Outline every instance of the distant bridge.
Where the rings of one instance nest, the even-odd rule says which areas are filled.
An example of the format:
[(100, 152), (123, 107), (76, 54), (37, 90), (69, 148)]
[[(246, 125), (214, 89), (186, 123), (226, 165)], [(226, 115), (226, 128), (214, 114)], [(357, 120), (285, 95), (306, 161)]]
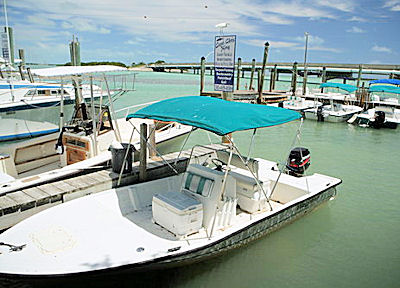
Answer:
[[(391, 78), (400, 78), (400, 65), (372, 64), (351, 64), (329, 63), (307, 63), (307, 74), (321, 76), (324, 70), (328, 79), (337, 78), (352, 78), (353, 73), (359, 73), (361, 69), (362, 74), (387, 75)], [(180, 71), (182, 74), (184, 71), (193, 70), (193, 74), (198, 74), (201, 67), (200, 63), (166, 63), (162, 64), (152, 64), (147, 66), (153, 69), (153, 71), (162, 72)], [(294, 63), (282, 62), (268, 62), (265, 68), (271, 71), (276, 69), (278, 74), (283, 73), (293, 73), (293, 69)], [(243, 62), (240, 66), (236, 65), (243, 73), (246, 71), (251, 71), (253, 66), (251, 62)], [(304, 63), (297, 63), (297, 73), (302, 76), (304, 73)], [(214, 63), (205, 63), (205, 70), (210, 72), (211, 76), (214, 69)], [(255, 63), (254, 70), (258, 70), (262, 69), (262, 63)]]

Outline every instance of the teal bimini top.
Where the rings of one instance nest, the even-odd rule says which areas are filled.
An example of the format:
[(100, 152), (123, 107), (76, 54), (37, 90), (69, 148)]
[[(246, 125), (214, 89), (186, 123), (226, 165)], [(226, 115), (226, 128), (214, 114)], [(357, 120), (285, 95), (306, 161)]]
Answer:
[(136, 118), (152, 119), (163, 121), (170, 121), (192, 126), (210, 131), (220, 136), (237, 131), (278, 125), (292, 121), (300, 118), (302, 116), (297, 112), (282, 108), (269, 106), (229, 101), (203, 96), (187, 96), (183, 97), (167, 99), (148, 106), (128, 115), (125, 119)]
[(374, 85), (369, 87), (369, 92), (382, 92), (391, 93), (400, 94), (400, 87), (384, 85)]
[(338, 88), (346, 91), (350, 93), (351, 93), (357, 90), (357, 87), (352, 85), (346, 84), (337, 83), (329, 82), (325, 82), (327, 83), (322, 83), (320, 84), (320, 88)]

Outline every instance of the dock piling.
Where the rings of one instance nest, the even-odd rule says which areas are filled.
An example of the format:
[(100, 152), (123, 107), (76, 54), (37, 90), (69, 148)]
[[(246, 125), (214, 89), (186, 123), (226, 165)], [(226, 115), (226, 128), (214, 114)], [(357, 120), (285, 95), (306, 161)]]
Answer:
[(139, 181), (141, 182), (145, 181), (147, 177), (146, 173), (147, 161), (147, 146), (146, 142), (147, 136), (147, 124), (143, 122), (140, 126), (140, 145), (139, 162), (140, 160), (139, 169)]
[(259, 93), (257, 101), (258, 104), (260, 104), (262, 99), (263, 83), (264, 82), (265, 68), (267, 60), (269, 48), (269, 42), (266, 42), (265, 45), (264, 50), (263, 61), (261, 71), (261, 76), (259, 82)]
[(252, 60), (251, 73), (250, 79), (249, 90), (252, 90), (253, 89), (252, 84), (253, 86), (253, 79), (255, 70), (256, 60), (253, 58)]
[(298, 63), (296, 62), (294, 62), (293, 66), (292, 81), (291, 86), (292, 84), (292, 96), (294, 96), (296, 91), (297, 81), (297, 67)]
[(205, 57), (203, 57), (205, 56), (201, 57), (201, 66), (200, 71), (201, 69), (200, 84), (200, 94), (201, 96), (204, 90), (204, 85), (205, 69)]
[(359, 89), (361, 80), (362, 72), (362, 64), (360, 64), (359, 67), (357, 82), (357, 89)]
[(240, 78), (241, 64), (242, 60), (239, 56), (237, 66), (237, 77), (236, 90), (240, 90)]

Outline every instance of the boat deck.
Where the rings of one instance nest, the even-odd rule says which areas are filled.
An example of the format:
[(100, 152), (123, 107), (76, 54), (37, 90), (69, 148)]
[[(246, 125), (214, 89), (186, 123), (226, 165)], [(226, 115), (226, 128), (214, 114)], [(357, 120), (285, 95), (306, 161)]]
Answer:
[[(55, 182), (42, 184), (15, 191), (9, 192), (0, 196), (0, 230), (6, 229), (28, 217), (52, 206), (87, 195), (112, 188), (118, 187), (117, 183), (119, 175), (111, 171), (111, 169), (106, 169), (87, 174), (73, 177), (61, 180)], [(147, 179), (148, 181), (174, 175), (174, 173), (168, 165), (159, 159), (153, 160), (149, 159), (147, 165)], [(171, 153), (162, 157), (172, 165), (179, 155), (176, 168), (178, 172), (184, 172), (188, 163), (191, 151), (188, 150), (181, 153), (177, 152)], [(216, 150), (227, 150), (226, 146), (219, 144), (212, 144), (204, 147), (198, 148), (194, 151), (192, 157), (200, 163)], [(132, 173), (123, 174), (121, 180), (120, 186), (139, 183), (138, 170), (139, 172), (139, 162), (133, 162)], [(34, 176), (27, 179), (27, 184), (39, 176)]]

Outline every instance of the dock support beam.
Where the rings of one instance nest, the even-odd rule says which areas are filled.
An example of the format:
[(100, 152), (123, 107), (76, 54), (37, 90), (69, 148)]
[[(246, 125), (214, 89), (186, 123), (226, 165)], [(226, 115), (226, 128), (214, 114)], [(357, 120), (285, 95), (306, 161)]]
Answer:
[(294, 96), (296, 91), (297, 79), (297, 67), (298, 63), (296, 62), (295, 61), (293, 65), (292, 82), (292, 96)]
[(204, 90), (204, 85), (205, 69), (205, 57), (203, 57), (205, 56), (201, 57), (201, 65), (200, 69), (201, 73), (200, 80), (200, 96), (201, 96)]
[(261, 77), (259, 85), (259, 93), (257, 101), (258, 105), (259, 104), (261, 103), (263, 87), (264, 78), (265, 72), (265, 68), (267, 60), (269, 48), (269, 44), (267, 41), (265, 44), (264, 51), (263, 62), (262, 64)]
[(256, 60), (254, 58), (252, 59), (251, 74), (250, 79), (249, 90), (252, 90), (253, 88), (253, 80), (255, 69)]
[[(326, 72), (326, 68), (324, 65), (322, 72), (322, 76), (321, 83), (326, 83), (327, 81)], [(325, 88), (321, 88), (321, 93), (323, 93), (324, 89)]]
[(240, 90), (240, 78), (241, 64), (242, 60), (239, 56), (237, 66), (237, 77), (236, 90)]
[(146, 142), (147, 138), (147, 124), (143, 122), (140, 126), (140, 148), (139, 159), (140, 163), (139, 164), (139, 181), (141, 182), (146, 181), (146, 177), (147, 177), (146, 173), (147, 161), (147, 146)]
[(362, 64), (360, 64), (359, 67), (357, 82), (357, 89), (359, 89), (361, 80), (362, 70)]

